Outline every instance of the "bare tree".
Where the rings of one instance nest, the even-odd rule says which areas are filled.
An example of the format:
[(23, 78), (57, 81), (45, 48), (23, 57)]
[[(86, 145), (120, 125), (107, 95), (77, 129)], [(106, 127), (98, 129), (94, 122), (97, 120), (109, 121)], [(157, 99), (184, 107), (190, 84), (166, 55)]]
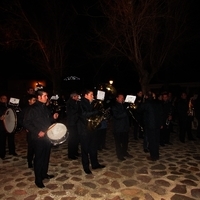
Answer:
[(53, 93), (60, 93), (60, 83), (67, 69), (66, 62), (70, 52), (69, 48), (70, 44), (73, 40), (71, 40), (74, 16), (73, 10), (70, 4), (70, 1), (58, 0), (41, 0), (43, 1), (35, 0), (24, 1), (22, 0), (3, 0), (0, 5), (0, 13), (1, 17), (0, 26), (0, 30), (1, 38), (0, 43), (3, 47), (8, 49), (21, 47), (27, 51), (30, 59), (40, 70), (53, 84)]
[(187, 0), (168, 0), (164, 1), (156, 0), (100, 0), (101, 10), (106, 17), (105, 26), (101, 31), (97, 30), (102, 42), (109, 44), (109, 51), (115, 52), (129, 59), (132, 63), (133, 68), (138, 74), (141, 87), (144, 93), (149, 89), (149, 84), (152, 79), (164, 64), (178, 49), (184, 40), (188, 40), (187, 36), (188, 14), (188, 7)]

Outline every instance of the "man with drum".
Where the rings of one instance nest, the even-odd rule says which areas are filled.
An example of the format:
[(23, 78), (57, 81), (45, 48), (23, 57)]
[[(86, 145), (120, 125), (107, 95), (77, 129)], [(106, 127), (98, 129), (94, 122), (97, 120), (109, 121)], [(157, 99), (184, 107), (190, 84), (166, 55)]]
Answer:
[(8, 137), (8, 143), (9, 155), (17, 156), (17, 154), (15, 150), (15, 132), (9, 132), (5, 127), (5, 115), (8, 108), (7, 104), (8, 102), (8, 97), (5, 95), (1, 95), (0, 98), (0, 156), (3, 160), (5, 158), (6, 152), (6, 140)]
[(37, 89), (36, 96), (37, 96), (37, 100), (29, 109), (26, 113), (25, 118), (24, 116), (23, 124), (24, 128), (28, 130), (31, 135), (31, 139), (32, 139), (35, 156), (34, 159), (34, 164), (35, 182), (36, 186), (40, 188), (44, 188), (43, 180), (46, 179), (50, 179), (54, 177), (54, 175), (48, 175), (48, 169), (51, 150), (52, 145), (51, 141), (47, 138), (47, 131), (49, 127), (53, 124), (58, 117), (58, 113), (54, 113), (52, 117), (52, 115), (49, 109), (47, 108), (46, 103), (48, 99), (48, 95), (45, 89), (43, 88), (38, 90)]

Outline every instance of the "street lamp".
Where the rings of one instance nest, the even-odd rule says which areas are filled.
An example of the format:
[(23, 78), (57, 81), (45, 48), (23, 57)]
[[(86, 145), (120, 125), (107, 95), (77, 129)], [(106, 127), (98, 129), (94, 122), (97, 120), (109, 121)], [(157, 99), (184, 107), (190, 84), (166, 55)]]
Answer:
[(113, 80), (109, 80), (109, 84), (112, 85), (113, 84)]

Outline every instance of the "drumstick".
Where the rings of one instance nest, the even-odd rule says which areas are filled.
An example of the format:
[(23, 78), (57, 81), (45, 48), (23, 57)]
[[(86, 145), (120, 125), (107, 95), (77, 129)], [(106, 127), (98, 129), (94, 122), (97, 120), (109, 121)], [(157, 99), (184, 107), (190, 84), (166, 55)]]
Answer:
[(53, 124), (49, 127), (45, 133), (46, 133), (56, 125), (58, 123), (55, 123)]

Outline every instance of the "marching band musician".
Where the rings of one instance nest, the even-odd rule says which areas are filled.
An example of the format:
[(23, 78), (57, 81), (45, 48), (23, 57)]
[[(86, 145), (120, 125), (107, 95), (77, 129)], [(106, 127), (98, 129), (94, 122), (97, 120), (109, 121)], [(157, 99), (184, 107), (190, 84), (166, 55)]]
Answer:
[(125, 160), (124, 156), (125, 157), (131, 158), (132, 156), (127, 152), (128, 148), (129, 132), (129, 127), (130, 129), (129, 122), (129, 115), (127, 110), (124, 106), (124, 95), (120, 93), (116, 95), (116, 102), (112, 106), (111, 110), (112, 110), (113, 127), (113, 131), (115, 142), (116, 153), (117, 157), (120, 161), (124, 161)]
[(16, 154), (15, 139), (15, 132), (9, 134), (5, 128), (4, 119), (5, 113), (8, 108), (8, 97), (5, 95), (1, 95), (0, 98), (0, 133), (1, 131), (0, 136), (0, 156), (3, 160), (5, 158), (6, 152), (6, 140), (8, 137), (8, 143), (9, 155), (18, 156), (17, 152)]
[(169, 100), (168, 92), (163, 92), (162, 95), (162, 100), (163, 114), (164, 115), (163, 118), (163, 128), (161, 129), (160, 136), (160, 144), (161, 146), (165, 146), (165, 144), (172, 145), (172, 142), (171, 144), (170, 140), (171, 125), (172, 125), (171, 123), (174, 112), (174, 108), (172, 104)]
[(47, 174), (48, 170), (50, 155), (52, 145), (50, 140), (48, 139), (47, 138), (47, 134), (46, 134), (48, 129), (55, 121), (58, 117), (58, 113), (54, 113), (52, 117), (52, 115), (49, 109), (47, 108), (46, 103), (48, 99), (48, 95), (45, 89), (44, 88), (36, 90), (37, 101), (29, 108), (24, 117), (23, 124), (24, 128), (28, 130), (31, 135), (35, 156), (34, 159), (34, 166), (35, 182), (36, 186), (40, 188), (44, 188), (43, 180), (46, 179), (50, 179), (54, 177), (54, 175), (51, 175)]
[(88, 118), (89, 118), (95, 115), (98, 115), (100, 111), (98, 110), (93, 110), (93, 102), (94, 98), (93, 91), (88, 89), (84, 91), (82, 95), (83, 95), (80, 102), (79, 117), (78, 123), (78, 127), (80, 138), (81, 149), (82, 163), (83, 168), (86, 174), (92, 174), (91, 170), (90, 169), (90, 162), (88, 161), (91, 161), (91, 165), (92, 169), (104, 168), (105, 166), (106, 165), (101, 165), (98, 160), (97, 149), (97, 143), (96, 130), (94, 129), (95, 130), (88, 129)]
[(153, 96), (153, 93), (149, 93), (144, 103), (140, 104), (137, 109), (137, 113), (138, 112), (143, 114), (143, 122), (144, 134), (148, 143), (148, 149), (150, 153), (150, 157), (148, 159), (155, 161), (159, 159), (159, 152), (160, 134), (160, 130), (164, 127), (162, 126), (163, 118), (163, 111), (162, 106), (160, 101)]
[(179, 138), (180, 142), (185, 143), (185, 137), (187, 132), (187, 136), (188, 140), (194, 140), (194, 138), (192, 132), (192, 127), (193, 115), (193, 111), (191, 107), (190, 106), (191, 104), (190, 100), (189, 100), (186, 92), (183, 92), (182, 91), (180, 100), (177, 102), (176, 107), (177, 112), (178, 116), (179, 126)]
[(66, 105), (66, 124), (69, 132), (68, 143), (68, 158), (73, 160), (78, 159), (79, 154), (78, 149), (79, 151), (79, 144), (80, 140), (79, 138), (77, 122), (78, 122), (78, 116), (79, 102), (80, 104), (79, 98), (79, 94), (76, 92), (72, 92), (70, 95), (70, 97), (67, 102)]
[[(33, 164), (34, 152), (33, 146), (31, 138), (31, 134), (30, 134), (27, 129), (26, 131), (27, 147), (27, 156), (28, 168), (33, 168)], [(33, 105), (36, 101), (36, 96), (33, 94), (29, 94), (28, 96), (27, 94), (27, 99), (28, 105), (24, 107), (23, 108), (19, 114), (18, 118), (18, 122), (23, 128), (23, 120), (26, 112), (27, 112), (31, 105)]]

